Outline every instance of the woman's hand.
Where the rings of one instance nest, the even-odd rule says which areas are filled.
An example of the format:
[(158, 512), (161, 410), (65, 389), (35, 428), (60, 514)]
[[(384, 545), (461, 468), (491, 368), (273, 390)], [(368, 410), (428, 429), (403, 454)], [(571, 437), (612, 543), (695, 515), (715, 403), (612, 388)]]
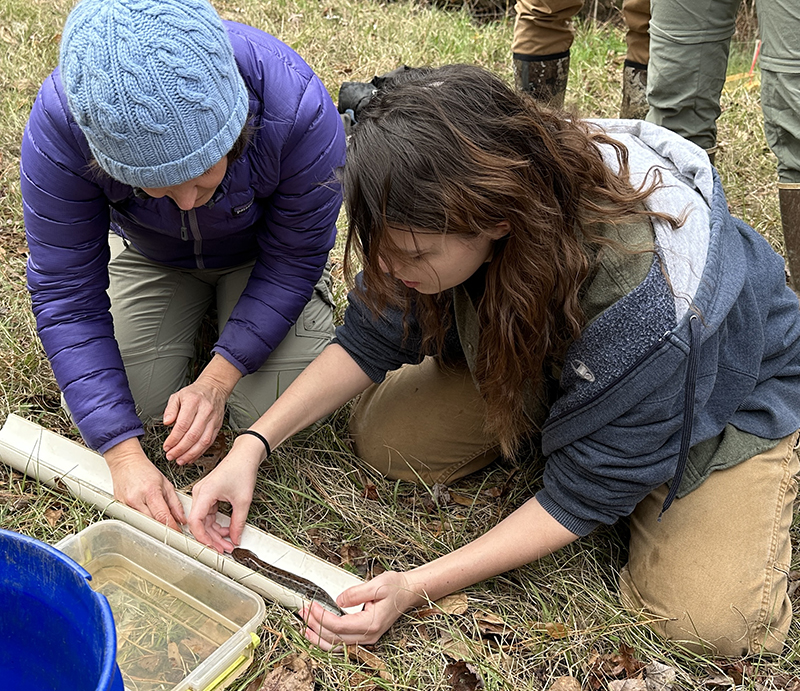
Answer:
[(166, 426), (174, 426), (163, 446), (167, 459), (176, 461), (179, 466), (193, 462), (202, 456), (215, 440), (223, 422), (226, 403), (235, 385), (241, 377), (241, 373), (221, 356), (216, 355), (195, 382), (181, 389), (170, 397), (164, 412), (163, 421)]
[[(239, 544), (254, 490), (258, 469), (265, 453), (263, 444), (256, 438), (250, 435), (242, 435), (236, 439), (230, 452), (211, 473), (196, 483), (192, 491), (192, 506), (188, 523), (193, 536), (200, 542), (216, 549), (221, 553), (228, 552), (235, 546)], [(229, 502), (232, 507), (231, 523), (229, 527), (219, 525), (216, 516), (219, 502)]]
[(369, 644), (376, 642), (401, 614), (408, 609), (439, 598), (488, 578), (536, 560), (575, 540), (578, 536), (561, 525), (533, 498), (483, 535), (472, 542), (431, 562), (404, 573), (386, 572), (365, 584), (344, 591), (336, 600), (340, 607), (349, 607), (364, 603), (363, 612), (337, 617), (316, 603), (300, 611), (307, 624), (305, 636), (327, 651), (338, 645)]
[(145, 455), (137, 438), (131, 438), (109, 449), (104, 455), (112, 476), (114, 497), (123, 503), (179, 531), (179, 525), (186, 522), (184, 511), (173, 486)]
[(304, 608), (299, 612), (307, 626), (304, 634), (307, 639), (327, 651), (339, 645), (374, 644), (387, 631), (403, 612), (425, 603), (427, 599), (417, 591), (421, 591), (420, 585), (413, 582), (409, 573), (387, 571), (364, 584), (347, 589), (337, 597), (337, 604), (344, 608), (364, 604), (364, 610), (343, 616), (335, 615), (317, 603)]

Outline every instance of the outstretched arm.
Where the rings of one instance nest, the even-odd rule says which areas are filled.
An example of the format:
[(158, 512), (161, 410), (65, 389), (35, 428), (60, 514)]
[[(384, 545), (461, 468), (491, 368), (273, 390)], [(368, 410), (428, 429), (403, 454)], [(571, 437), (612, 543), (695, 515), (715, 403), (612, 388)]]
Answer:
[[(265, 437), (273, 449), (289, 437), (332, 412), (368, 387), (373, 382), (342, 347), (332, 343), (314, 360), (251, 428)], [(236, 439), (230, 452), (210, 474), (194, 486), (189, 526), (196, 539), (222, 552), (228, 551), (239, 542), (252, 498), (258, 468), (266, 455), (264, 445), (252, 435), (242, 435)], [(232, 506), (231, 529), (220, 526), (216, 520), (218, 502), (229, 502)]]
[(364, 610), (339, 618), (316, 603), (301, 612), (307, 622), (306, 637), (326, 650), (341, 644), (374, 644), (406, 610), (440, 598), (455, 591), (538, 559), (574, 541), (578, 536), (565, 528), (546, 512), (534, 497), (482, 536), (461, 548), (434, 561), (404, 573), (386, 572), (366, 583), (346, 590), (336, 600), (341, 607), (350, 607), (364, 603)]

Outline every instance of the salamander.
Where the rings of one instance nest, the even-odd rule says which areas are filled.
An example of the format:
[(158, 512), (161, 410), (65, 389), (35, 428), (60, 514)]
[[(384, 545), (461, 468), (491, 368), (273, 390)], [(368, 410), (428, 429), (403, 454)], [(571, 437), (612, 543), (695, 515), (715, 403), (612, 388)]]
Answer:
[(335, 602), (326, 591), (316, 584), (309, 580), (279, 568), (264, 561), (248, 549), (238, 547), (233, 549), (231, 555), (234, 560), (255, 572), (260, 574), (279, 585), (299, 594), (305, 599), (316, 602), (337, 615), (343, 615), (347, 614)]

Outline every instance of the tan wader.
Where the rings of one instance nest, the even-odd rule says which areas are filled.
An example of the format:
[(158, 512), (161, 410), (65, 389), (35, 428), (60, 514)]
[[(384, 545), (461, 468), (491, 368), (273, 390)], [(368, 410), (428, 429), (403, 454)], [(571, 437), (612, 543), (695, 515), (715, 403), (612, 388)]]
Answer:
[[(797, 433), (781, 441), (776, 447), (727, 470), (714, 472), (700, 487), (676, 502), (657, 520), (668, 487), (658, 488), (638, 505), (631, 518), (630, 560), (619, 578), (624, 608), (663, 620), (652, 626), (666, 638), (682, 641), (691, 648), (725, 656), (781, 651), (791, 620), (791, 605), (787, 593), (791, 546), (789, 530), (800, 467), (796, 451)], [(483, 432), (484, 406), (467, 369), (443, 369), (434, 358), (428, 358), (419, 366), (406, 366), (388, 375), (386, 381), (365, 391), (353, 414), (351, 428), (358, 456), (387, 476), (404, 480), (447, 483), (489, 465), (499, 454), (497, 443)]]

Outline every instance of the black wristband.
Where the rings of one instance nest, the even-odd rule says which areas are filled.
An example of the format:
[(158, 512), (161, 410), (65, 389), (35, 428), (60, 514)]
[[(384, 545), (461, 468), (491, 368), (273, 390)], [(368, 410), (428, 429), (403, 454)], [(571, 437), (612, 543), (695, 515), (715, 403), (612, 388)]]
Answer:
[(250, 429), (246, 429), (248, 430), (243, 430), (238, 434), (242, 435), (247, 434), (257, 437), (263, 444), (266, 450), (266, 458), (269, 458), (272, 452), (269, 444), (266, 438), (262, 434)]

